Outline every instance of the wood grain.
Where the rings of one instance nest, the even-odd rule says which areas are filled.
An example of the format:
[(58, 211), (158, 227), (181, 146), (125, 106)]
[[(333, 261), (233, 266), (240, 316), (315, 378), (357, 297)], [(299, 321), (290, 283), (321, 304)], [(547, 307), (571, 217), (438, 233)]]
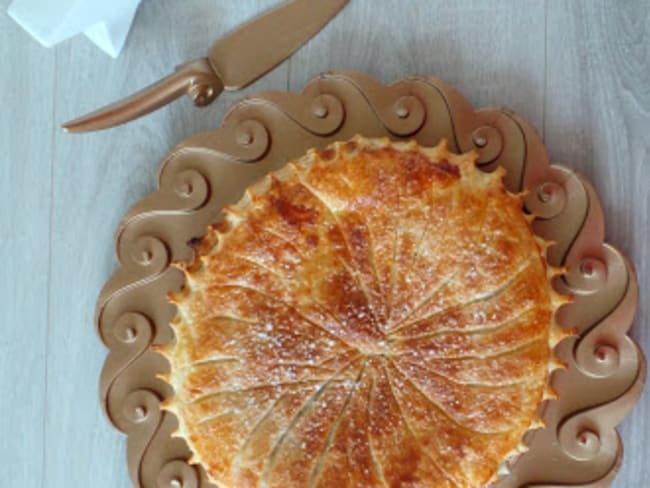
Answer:
[[(596, 185), (607, 213), (608, 238), (630, 256), (638, 271), (642, 298), (650, 287), (650, 35), (650, 4), (645, 0), (628, 0), (616, 3), (605, 0), (463, 0), (455, 2), (440, 0), (354, 0), (331, 25), (288, 61), (243, 92), (224, 94), (212, 107), (197, 109), (184, 99), (129, 125), (94, 134), (68, 135), (59, 130), (60, 123), (127, 94), (169, 73), (175, 64), (204, 55), (212, 41), (246, 19), (278, 2), (274, 0), (241, 0), (237, 2), (144, 0), (124, 51), (117, 60), (111, 60), (81, 36), (48, 51), (38, 45), (4, 14), (9, 0), (0, 0), (0, 88), (4, 94), (0, 122), (0, 252), (6, 257), (0, 281), (0, 308), (4, 313), (0, 345), (0, 458), (4, 468), (0, 485), (15, 487), (128, 487), (124, 437), (113, 429), (101, 413), (96, 387), (106, 351), (93, 332), (94, 305), (99, 290), (115, 266), (112, 245), (113, 232), (125, 211), (154, 188), (158, 163), (172, 145), (193, 133), (216, 127), (228, 107), (246, 93), (263, 89), (299, 89), (313, 76), (327, 69), (362, 70), (388, 83), (408, 73), (431, 73), (457, 86), (477, 106), (504, 105), (522, 114), (544, 134), (552, 158), (580, 169)], [(627, 454), (615, 488), (647, 486), (650, 468), (645, 458), (650, 448), (650, 399), (647, 393), (621, 428)], [(643, 298), (633, 334), (649, 351), (648, 311)]]
[[(0, 463), (3, 467), (0, 484), (8, 486), (40, 487), (44, 452), (42, 440), (44, 432), (48, 314), (48, 281), (50, 228), (53, 92), (55, 66), (53, 53), (42, 49), (34, 42), (25, 38), (21, 29), (1, 9), (0, 18), (0, 92), (4, 94), (0, 114), (0, 252), (4, 256), (0, 278), (0, 392)], [(29, 110), (22, 110), (27, 103)]]

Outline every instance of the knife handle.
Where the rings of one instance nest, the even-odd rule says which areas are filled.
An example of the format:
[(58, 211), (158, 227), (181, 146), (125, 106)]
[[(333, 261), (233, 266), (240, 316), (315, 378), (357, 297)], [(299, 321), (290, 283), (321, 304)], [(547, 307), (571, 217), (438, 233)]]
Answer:
[(173, 74), (145, 88), (126, 98), (102, 108), (87, 115), (64, 124), (63, 128), (70, 132), (78, 132), (98, 130), (122, 124), (149, 113), (186, 94), (190, 97), (196, 106), (205, 106), (215, 100), (224, 88), (223, 83), (211, 67), (207, 59), (203, 58), (179, 65)]

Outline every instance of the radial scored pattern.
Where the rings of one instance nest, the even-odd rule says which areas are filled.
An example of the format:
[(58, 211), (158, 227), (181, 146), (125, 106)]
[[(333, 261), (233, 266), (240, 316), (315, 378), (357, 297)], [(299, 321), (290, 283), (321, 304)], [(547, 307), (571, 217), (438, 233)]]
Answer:
[(225, 220), (211, 227), (196, 249), (196, 261), (182, 266), (186, 277), (184, 290), (171, 296), (179, 311), (172, 324), (176, 339), (160, 350), (171, 362), (171, 373), (164, 376), (176, 392), (163, 405), (180, 419), (178, 435), (186, 439), (194, 454), (192, 461), (201, 464), (219, 487), (481, 487), (493, 479), (504, 460), (525, 448), (521, 442), (524, 432), (541, 424), (536, 410), (543, 398), (551, 396), (547, 375), (558, 365), (551, 350), (564, 334), (554, 321), (554, 311), (566, 300), (552, 291), (551, 278), (560, 271), (546, 266), (546, 244), (532, 233), (529, 217), (522, 210), (522, 197), (505, 191), (501, 169), (487, 175), (475, 167), (473, 155), (451, 155), (444, 142), (428, 150), (415, 144), (358, 138), (312, 152), (248, 189), (240, 203), (224, 209)]

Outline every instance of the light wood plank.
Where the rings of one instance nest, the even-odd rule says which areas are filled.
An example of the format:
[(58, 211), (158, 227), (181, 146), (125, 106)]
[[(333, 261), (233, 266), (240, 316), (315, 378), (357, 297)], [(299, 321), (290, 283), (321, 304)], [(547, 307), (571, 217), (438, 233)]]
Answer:
[[(650, 173), (650, 3), (644, 0), (618, 2), (582, 0), (550, 0), (548, 15), (548, 64), (546, 92), (546, 143), (553, 158), (577, 168), (593, 182), (602, 200), (606, 216), (607, 238), (629, 256), (637, 269), (640, 288), (640, 307), (632, 335), (650, 352), (649, 316), (645, 298), (650, 287)], [(612, 486), (618, 488), (648, 486), (648, 453), (650, 449), (650, 396), (646, 390), (641, 401), (620, 428), (626, 451), (622, 469)]]
[(544, 56), (544, 3), (536, 1), (509, 0), (505, 1), (489, 0), (462, 1), (426, 0), (399, 2), (388, 0), (352, 1), (333, 23), (327, 26), (324, 31), (291, 59), (290, 88), (299, 91), (307, 81), (322, 71), (333, 70), (353, 70), (365, 72), (385, 82), (393, 82), (408, 74), (420, 73), (433, 75), (453, 84), (477, 107), (504, 105), (518, 112), (537, 127), (541, 127), (543, 110)]
[[(45, 434), (46, 453), (45, 476), (48, 486), (88, 487), (130, 487), (125, 457), (125, 438), (111, 427), (100, 411), (97, 382), (107, 352), (95, 334), (93, 320), (95, 301), (102, 286), (116, 265), (112, 246), (114, 229), (128, 208), (154, 189), (159, 162), (172, 146), (188, 135), (216, 127), (227, 108), (240, 94), (225, 94), (218, 102), (205, 109), (196, 109), (188, 99), (181, 100), (149, 116), (122, 127), (94, 134), (70, 135), (57, 131), (54, 173), (52, 236), (52, 275), (50, 289), (52, 308), (48, 363), (48, 415)], [(274, 2), (270, 0), (237, 2), (194, 1), (189, 9), (188, 3), (165, 0), (144, 2), (137, 16), (126, 49), (116, 61), (102, 54), (84, 38), (77, 38), (57, 48), (57, 124), (126, 95), (170, 73), (176, 64), (206, 55), (208, 46), (221, 35)], [(286, 68), (280, 67), (248, 91), (286, 85)], [(71, 468), (70, 459), (81, 461)]]
[(49, 259), (49, 239), (54, 63), (53, 53), (42, 49), (21, 30), (5, 13), (5, 1), (0, 4), (0, 85), (3, 100), (0, 114), (0, 250), (3, 260), (0, 276), (0, 308), (2, 315), (0, 326), (0, 457), (3, 466), (0, 484), (30, 488), (41, 487), (43, 456), (42, 442), (44, 419), (46, 344), (48, 315), (47, 286)]

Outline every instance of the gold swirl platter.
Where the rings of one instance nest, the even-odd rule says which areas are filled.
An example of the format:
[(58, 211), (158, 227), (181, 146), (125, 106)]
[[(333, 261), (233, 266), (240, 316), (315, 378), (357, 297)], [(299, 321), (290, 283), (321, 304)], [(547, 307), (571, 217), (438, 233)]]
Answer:
[(560, 398), (541, 404), (546, 428), (527, 433), (525, 443), (531, 448), (509, 467), (509, 472), (495, 483), (499, 488), (568, 486), (605, 488), (613, 480), (622, 458), (622, 444), (615, 429), (639, 397), (645, 378), (645, 359), (637, 344), (627, 335), (636, 309), (638, 292), (633, 269), (623, 254), (604, 241), (604, 218), (596, 192), (586, 179), (566, 167), (550, 163), (544, 144), (532, 127), (518, 115), (503, 109), (475, 110), (454, 88), (431, 76), (410, 76), (388, 86), (360, 73), (333, 72), (322, 74), (307, 84), (302, 93), (268, 92), (251, 95), (233, 106), (218, 129), (189, 137), (173, 148), (161, 164), (158, 189), (131, 208), (118, 227), (115, 240), (118, 266), (99, 296), (96, 317), (98, 332), (109, 351), (100, 379), (101, 402), (111, 423), (127, 435), (127, 462), (134, 487), (146, 488), (194, 488), (210, 486), (202, 469), (188, 463), (190, 453), (183, 440), (170, 436), (178, 425), (173, 415), (160, 409), (160, 403), (171, 394), (170, 387), (156, 376), (169, 368), (165, 359), (149, 347), (153, 344), (165, 344), (173, 338), (169, 323), (176, 311), (167, 299), (167, 293), (180, 287), (183, 276), (169, 263), (193, 258), (192, 240), (204, 234), (207, 225), (220, 219), (222, 206), (236, 202), (246, 187), (313, 147), (320, 148), (358, 134), (402, 140), (414, 139), (422, 146), (432, 146), (445, 137), (452, 152), (478, 151), (478, 166), (488, 172), (501, 165), (507, 169), (506, 186), (513, 192), (528, 190), (525, 206), (537, 216), (532, 227), (539, 236), (556, 242), (547, 255), (551, 266), (566, 266), (569, 271), (557, 285), (559, 291), (572, 294), (576, 300), (560, 310), (558, 321), (578, 327), (578, 335), (559, 344), (556, 354), (569, 365), (550, 379)]

